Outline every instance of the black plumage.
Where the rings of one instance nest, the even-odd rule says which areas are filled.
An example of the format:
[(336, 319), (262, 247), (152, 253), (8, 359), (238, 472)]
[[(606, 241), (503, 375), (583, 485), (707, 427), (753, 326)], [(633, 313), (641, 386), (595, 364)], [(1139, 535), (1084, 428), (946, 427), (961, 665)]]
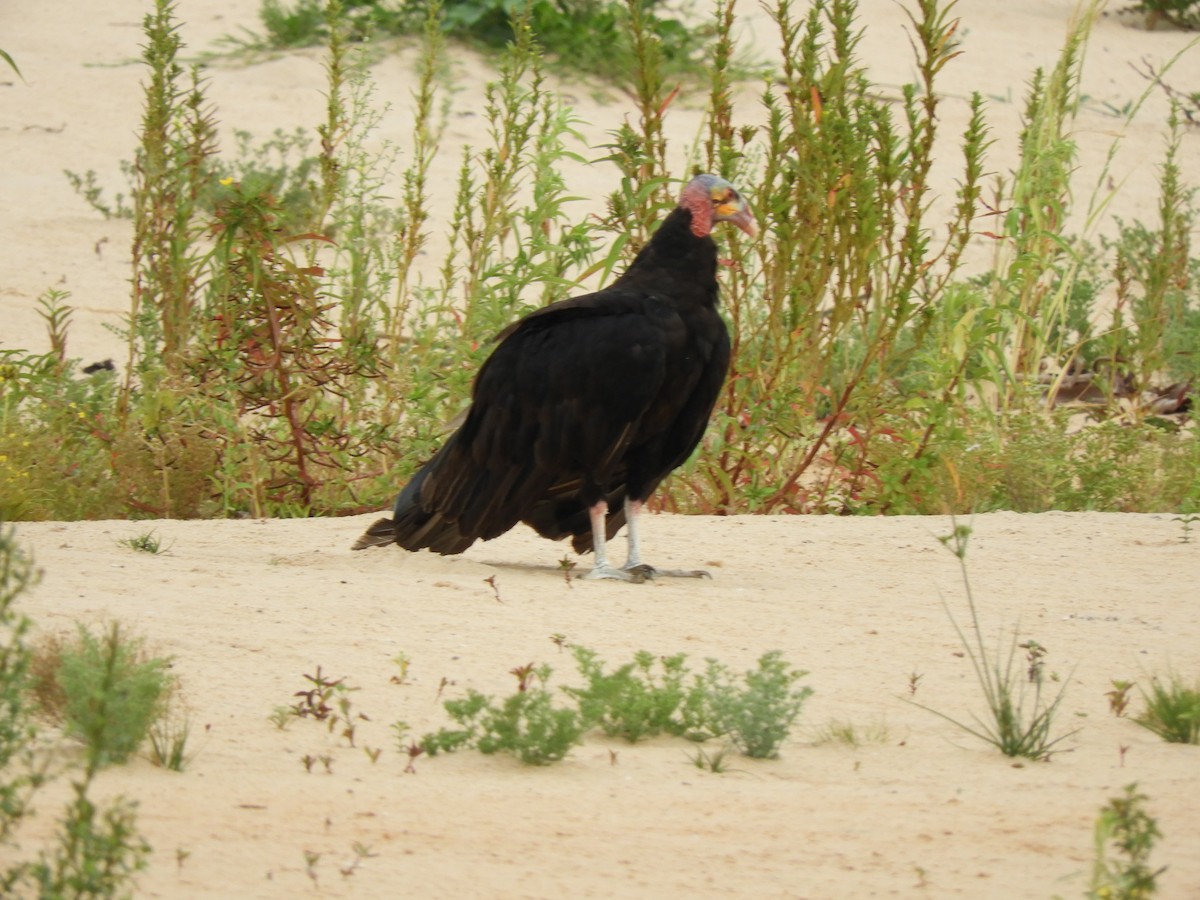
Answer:
[[(359, 540), (354, 549), (394, 542), (409, 550), (429, 549), (442, 554), (459, 554), (477, 540), (497, 537), (523, 521), (553, 541), (570, 536), (576, 552), (595, 551), (595, 565), (589, 576), (638, 580), (655, 572), (639, 560), (637, 520), (643, 503), (672, 470), (684, 462), (700, 441), (726, 375), (730, 352), (728, 333), (718, 311), (717, 248), (709, 233), (716, 222), (727, 220), (753, 235), (754, 219), (747, 204), (726, 180), (703, 174), (686, 185), (679, 202), (625, 272), (612, 285), (600, 291), (551, 304), (514, 323), (499, 336), (497, 346), (478, 372), (465, 421), (399, 493), (392, 518), (378, 520)], [(621, 570), (609, 565), (605, 544), (626, 523), (629, 528), (629, 559)]]

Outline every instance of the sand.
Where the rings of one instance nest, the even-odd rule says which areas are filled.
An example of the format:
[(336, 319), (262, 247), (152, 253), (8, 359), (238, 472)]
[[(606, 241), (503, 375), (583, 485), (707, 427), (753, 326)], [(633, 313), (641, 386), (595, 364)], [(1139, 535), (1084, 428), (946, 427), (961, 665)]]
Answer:
[[(391, 549), (351, 554), (348, 546), (371, 518), (278, 521), (19, 523), (17, 533), (46, 575), (22, 605), (42, 633), (119, 620), (172, 660), (192, 728), (190, 764), (181, 774), (139, 760), (103, 773), (98, 794), (137, 799), (139, 828), (155, 850), (135, 892), (138, 897), (386, 897), (743, 896), (808, 898), (1081, 896), (1089, 880), (1096, 813), (1135, 781), (1164, 834), (1154, 854), (1164, 898), (1200, 897), (1200, 761), (1196, 748), (1170, 745), (1108, 709), (1111, 680), (1200, 674), (1200, 545), (1172, 515), (991, 514), (974, 518), (968, 564), (987, 646), (1032, 638), (1045, 647), (1049, 691), (1066, 690), (1055, 723), (1062, 751), (1049, 762), (1017, 764), (911, 700), (966, 722), (985, 711), (978, 685), (949, 616), (965, 624), (968, 609), (957, 561), (937, 540), (952, 527), (945, 518), (652, 517), (645, 527), (646, 556), (663, 566), (706, 566), (713, 578), (634, 585), (566, 581), (557, 564), (567, 550), (520, 530), (449, 559)], [(0, 44), (20, 63), (25, 81), (0, 71), (0, 181), (7, 229), (0, 247), (0, 348), (46, 346), (35, 300), (49, 288), (68, 291), (75, 310), (69, 351), (87, 361), (123, 355), (111, 331), (128, 305), (129, 223), (103, 220), (70, 190), (61, 170), (95, 171), (110, 192), (124, 188), (117, 162), (131, 157), (138, 122), (142, 1), (52, 3), (7, 5), (0, 13)], [(593, 734), (562, 763), (541, 769), (471, 752), (406, 763), (391, 725), (403, 720), (414, 735), (448, 724), (440, 701), (473, 688), (499, 697), (514, 690), (510, 669), (530, 662), (551, 664), (558, 684), (579, 680), (552, 635), (592, 648), (614, 666), (641, 649), (748, 668), (765, 652), (780, 649), (815, 691), (776, 761), (729, 756), (724, 774), (694, 767), (695, 746), (663, 737), (635, 745)], [(941, 116), (948, 135), (961, 131), (970, 90), (986, 94), (995, 131), (994, 170), (1011, 167), (1024, 89), (1035, 66), (1052, 64), (1072, 8), (1071, 2), (962, 0), (962, 44)], [(1161, 65), (1189, 41), (1170, 31), (1144, 32), (1113, 15), (1100, 22), (1092, 40), (1079, 122), (1081, 198), (1089, 194), (1122, 121), (1109, 111), (1139, 97), (1147, 84), (1130, 65)], [(314, 124), (322, 117), (320, 54), (303, 52), (207, 70), (224, 136)], [(1135, 119), (1113, 164), (1114, 210), (1128, 219), (1152, 215), (1166, 101), (1154, 92)], [(356, 748), (309, 720), (278, 730), (270, 713), (293, 702), (316, 668), (355, 687)], [(913, 77), (901, 7), (884, 0), (862, 0), (863, 53), (885, 91)], [(257, 1), (179, 0), (185, 42), (195, 50), (256, 23)], [(458, 166), (454, 145), (481, 141), (480, 92), (485, 62), (457, 53), (461, 70), (443, 166)], [(381, 98), (394, 105), (378, 136), (405, 147), (412, 50), (398, 49), (375, 67)], [(19, 848), (0, 851), (0, 866), (35, 852), (70, 789), (66, 776), (42, 792)], [(595, 144), (627, 114), (625, 103), (564, 85)], [(672, 136), (682, 150), (699, 125), (698, 100), (672, 111)], [(600, 197), (608, 177), (598, 166), (572, 174), (583, 196)], [(1186, 90), (1200, 83), (1200, 53), (1190, 53), (1169, 80)], [(168, 552), (140, 554), (119, 542), (152, 529)], [(766, 42), (767, 17), (748, 6), (745, 39)], [(1198, 133), (1184, 135), (1184, 172), (1196, 182)], [(944, 199), (954, 189), (953, 145), (938, 166)], [(854, 727), (858, 746), (829, 738), (836, 725)], [(400, 653), (410, 661), (405, 683), (394, 683)]]

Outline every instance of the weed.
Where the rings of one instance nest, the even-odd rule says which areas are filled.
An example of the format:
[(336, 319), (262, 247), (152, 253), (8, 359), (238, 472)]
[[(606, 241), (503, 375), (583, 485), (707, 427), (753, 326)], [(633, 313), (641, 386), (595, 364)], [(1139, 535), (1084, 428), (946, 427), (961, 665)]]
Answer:
[(404, 771), (407, 774), (416, 774), (415, 762), (417, 758), (426, 752), (425, 747), (414, 741), (408, 744), (408, 746), (402, 749), (408, 758)]
[(730, 748), (726, 746), (711, 753), (706, 752), (703, 748), (696, 748), (695, 755), (691, 757), (692, 764), (698, 769), (716, 774), (723, 774), (729, 770), (727, 760)]
[(1126, 786), (1121, 796), (1111, 798), (1098, 817), (1095, 826), (1095, 860), (1088, 897), (1097, 900), (1146, 900), (1156, 894), (1158, 877), (1165, 869), (1150, 870), (1149, 859), (1155, 843), (1161, 836), (1156, 820), (1149, 815), (1145, 808), (1147, 797), (1139, 792), (1135, 783)]
[(504, 602), (501, 596), (495, 574), (486, 578), (482, 581), (491, 588), (495, 600), (500, 603)]
[(1200, 744), (1200, 684), (1187, 686), (1179, 677), (1172, 675), (1168, 684), (1157, 678), (1152, 678), (1149, 692), (1141, 690), (1146, 709), (1135, 718), (1136, 722), (1171, 743)]
[(309, 689), (296, 692), (293, 696), (300, 698), (292, 708), (293, 715), (299, 718), (310, 717), (318, 721), (326, 721), (333, 716), (334, 710), (330, 703), (338, 692), (350, 690), (345, 684), (345, 679), (330, 680), (323, 674), (321, 666), (317, 665), (314, 675), (303, 674), (303, 678), (313, 686)]
[(318, 882), (318, 874), (316, 868), (320, 860), (321, 854), (317, 852), (305, 849), (303, 853), (306, 874), (313, 883), (314, 887), (319, 887)]
[(390, 682), (396, 684), (403, 685), (407, 683), (408, 676), (411, 660), (405, 653), (401, 652), (392, 658), (392, 662), (396, 665), (399, 673), (390, 677)]
[(491, 705), (490, 697), (469, 688), (464, 698), (444, 701), (443, 707), (452, 720), (460, 726), (456, 729), (442, 728), (436, 732), (425, 735), (419, 744), (430, 757), (474, 746), (481, 727), (481, 720), (485, 712)]
[(1147, 13), (1147, 27), (1152, 29), (1160, 19), (1178, 28), (1189, 30), (1200, 29), (1200, 0), (1136, 0), (1130, 8)]
[(280, 731), (286, 730), (288, 726), (297, 716), (295, 707), (291, 706), (277, 705), (267, 719)]
[[(947, 612), (966, 655), (970, 660), (988, 708), (986, 720), (973, 715), (973, 725), (921, 704), (916, 704), (999, 749), (1004, 755), (1042, 761), (1050, 759), (1057, 744), (1075, 732), (1052, 737), (1054, 718), (1065, 695), (1065, 684), (1050, 701), (1043, 698), (1042, 661), (1046, 650), (1033, 640), (1020, 646), (1014, 633), (1006, 656), (991, 651), (985, 646), (966, 564), (967, 547), (971, 528), (955, 524), (952, 533), (938, 539), (958, 559), (974, 636), (972, 642), (947, 607)], [(1027, 650), (1027, 679), (1021, 678), (1015, 667), (1018, 645)], [(1033, 683), (1032, 698), (1027, 691), (1027, 683)]]
[(1112, 689), (1104, 694), (1108, 699), (1111, 712), (1116, 716), (1121, 717), (1125, 715), (1130, 699), (1129, 694), (1135, 683), (1130, 681), (1120, 680), (1112, 680)]
[(1032, 638), (1016, 646), (1026, 651), (1027, 679), (1029, 683), (1040, 683), (1044, 676), (1044, 660), (1047, 653), (1047, 649)]
[[(533, 4), (503, 28), (510, 39), (484, 101), (488, 139), (463, 157), (440, 270), (422, 275), (418, 262), (431, 245), (430, 174), (448, 112), (445, 30), (501, 15), (493, 0), (411, 5), (309, 0), (268, 5), (282, 25), (327, 39), (324, 117), (315, 132), (279, 132), (259, 148), (240, 135), (233, 161), (217, 155), (216, 118), (199, 71), (182, 64), (182, 30), (169, 0), (158, 0), (144, 22), (145, 105), (127, 193), (134, 233), (126, 359), (118, 373), (71, 377), (65, 295), (49, 292), (43, 309), (51, 353), (0, 352), (0, 516), (62, 519), (125, 515), (306, 515), (377, 507), (432, 449), (442, 424), (464, 405), (488, 339), (516, 317), (611, 273), (641, 247), (668, 205), (680, 149), (668, 141), (677, 85), (671, 66), (696, 46), (651, 2)], [(1104, 509), (1191, 512), (1200, 501), (1200, 445), (1175, 420), (1196, 376), (1198, 265), (1189, 245), (1195, 222), (1178, 114), (1168, 127), (1154, 223), (1119, 223), (1118, 238), (1097, 248), (1062, 232), (1070, 218), (1078, 76), (1096, 4), (1085, 4), (1055, 65), (1030, 80), (1016, 173), (984, 196), (990, 134), (981, 97), (972, 97), (960, 146), (960, 186), (948, 222), (928, 218), (944, 81), (960, 48), (951, 4), (917, 0), (910, 14), (915, 79), (892, 105), (869, 82), (858, 54), (862, 34), (854, 0), (772, 0), (769, 11), (782, 68), (762, 89), (763, 121), (739, 121), (732, 99), (740, 30), (733, 3), (717, 4), (705, 63), (707, 122), (689, 156), (708, 169), (752, 186), (763, 234), (754, 244), (731, 237), (721, 284), (734, 352), (706, 446), (665, 484), (656, 504), (685, 512), (938, 512), (965, 509)], [(582, 153), (570, 104), (549, 90), (543, 46), (554, 31), (592, 53), (614, 35), (629, 51), (601, 53), (627, 80), (632, 111), (594, 161), (612, 177), (606, 211), (597, 217), (576, 216), (562, 171)], [(380, 116), (357, 36), (400, 15), (422, 34), (410, 149), (371, 140)], [(1074, 378), (1092, 389), (1097, 424), (1074, 431), (1061, 411), (1048, 411)], [(984, 227), (998, 249), (993, 272), (969, 279), (963, 271), (964, 248)], [(72, 178), (92, 204), (117, 215), (124, 201), (106, 202), (86, 175)], [(1102, 178), (1085, 213), (1090, 231), (1108, 203)], [(387, 196), (399, 153), (409, 160), (397, 202)], [(1111, 317), (1097, 308), (1110, 282), (1118, 295)]]
[(924, 677), (923, 673), (918, 673), (915, 670), (909, 674), (907, 685), (908, 694), (910, 697), (915, 696), (920, 683)]
[(19, 68), (9, 53), (0, 48), (0, 60), (4, 61), (13, 71), (15, 73), (20, 77), (21, 75)]
[(759, 658), (757, 668), (745, 672), (739, 684), (724, 665), (713, 659), (707, 660), (707, 668), (699, 680), (705, 721), (710, 723), (715, 733), (726, 736), (743, 754), (755, 758), (774, 758), (813, 689), (807, 686), (797, 688), (796, 683), (808, 673), (794, 668), (783, 659), (780, 651), (772, 651)]
[[(340, 724), (340, 737), (346, 740), (349, 747), (354, 747), (357, 723), (370, 720), (364, 713), (354, 711), (350, 695), (359, 689), (347, 684), (345, 678), (331, 680), (324, 675), (321, 667), (317, 666), (315, 673), (302, 675), (313, 687), (296, 692), (293, 696), (300, 698), (289, 710), (294, 718), (309, 718), (325, 723), (331, 735)], [(271, 718), (283, 730), (276, 718), (282, 715), (278, 706)]]
[(153, 764), (172, 771), (181, 772), (191, 761), (194, 755), (187, 752), (187, 745), (190, 734), (190, 722), (186, 716), (181, 719), (173, 718), (169, 713), (156, 719), (149, 729), (148, 736), (151, 747), (149, 758)]
[(1181, 526), (1182, 531), (1180, 539), (1180, 543), (1187, 544), (1191, 542), (1191, 529), (1194, 524), (1200, 521), (1200, 514), (1193, 513), (1188, 515), (1173, 517), (1173, 521), (1179, 522)]
[[(757, 667), (737, 679), (716, 660), (709, 660), (705, 672), (695, 676), (687, 669), (684, 653), (666, 657), (639, 650), (633, 661), (610, 671), (594, 651), (574, 644), (572, 651), (584, 685), (563, 687), (562, 692), (576, 702), (577, 708), (557, 708), (547, 687), (551, 671), (548, 666), (522, 665), (509, 672), (517, 679), (517, 692), (499, 704), (472, 688), (462, 698), (444, 701), (444, 708), (456, 725), (427, 734), (413, 747), (430, 755), (473, 747), (485, 753), (507, 752), (528, 763), (543, 764), (561, 759), (593, 727), (633, 743), (663, 733), (700, 741), (724, 734), (743, 754), (774, 758), (812, 688), (794, 686), (806, 673), (789, 666), (777, 651), (762, 656)], [(402, 752), (408, 740), (406, 723), (394, 724)]]
[[(613, 0), (563, 0), (559, 2), (531, 2), (523, 14), (542, 45), (558, 59), (569, 60), (572, 74), (595, 74), (623, 84), (635, 52), (630, 36), (630, 6)], [(334, 28), (341, 27), (351, 39), (359, 40), (370, 34), (394, 35), (419, 31), (427, 15), (428, 4), (420, 0), (342, 0), (334, 5), (324, 0), (296, 0), (286, 4), (278, 0), (263, 0), (259, 15), (266, 32), (263, 42), (272, 47), (306, 47), (327, 40)], [(521, 9), (498, 0), (444, 0), (437, 5), (440, 24), (445, 33), (486, 48), (501, 49), (519, 38)], [(701, 71), (696, 59), (711, 31), (665, 15), (656, 8), (662, 5), (652, 0), (636, 4), (649, 35), (663, 47), (664, 61), (675, 77), (688, 76), (698, 78)], [(259, 42), (242, 40), (241, 45), (250, 50)]]
[(535, 667), (529, 665), (512, 670), (518, 681), (518, 691), (497, 705), (489, 697), (471, 689), (463, 700), (448, 700), (444, 705), (447, 712), (460, 727), (456, 729), (442, 729), (423, 738), (419, 748), (430, 755), (473, 747), (486, 754), (501, 752), (510, 754), (526, 764), (544, 765), (561, 760), (575, 746), (581, 742), (585, 727), (582, 717), (576, 710), (555, 706), (547, 684), (551, 674), (549, 666)]
[(527, 764), (542, 765), (562, 759), (570, 749), (580, 743), (585, 729), (580, 716), (575, 710), (555, 707), (546, 685), (552, 672), (546, 665), (519, 674), (519, 691), (505, 699), (500, 706), (487, 709), (482, 717), (476, 746), (483, 753), (507, 752)]
[(26, 642), (31, 622), (14, 608), (18, 597), (37, 583), (39, 576), (30, 559), (17, 545), (14, 531), (8, 527), (0, 527), (0, 845), (4, 845), (26, 812), (31, 794), (43, 777), (31, 755), (37, 733), (29, 690), (33, 656)]
[(378, 854), (373, 852), (369, 846), (360, 842), (356, 842), (352, 845), (353, 857), (346, 865), (339, 868), (340, 874), (344, 877), (348, 877), (352, 876), (364, 860), (378, 856)]
[(63, 717), (67, 733), (85, 742), (90, 760), (94, 758), (99, 766), (124, 762), (136, 752), (164, 711), (167, 698), (174, 687), (174, 679), (168, 672), (169, 660), (147, 656), (142, 639), (126, 637), (115, 622), (100, 637), (79, 625), (77, 642), (64, 648), (57, 677), (64, 695)]
[(163, 547), (161, 539), (151, 530), (132, 537), (119, 540), (118, 543), (135, 551), (148, 553), (154, 555), (169, 552), (170, 546)]
[(688, 699), (688, 691), (684, 683), (687, 674), (684, 654), (658, 658), (646, 651), (637, 652), (633, 661), (607, 674), (595, 651), (575, 645), (572, 649), (579, 671), (587, 685), (581, 688), (563, 688), (578, 704), (580, 713), (589, 727), (597, 725), (609, 736), (620, 736), (631, 743), (663, 733), (684, 734), (688, 724), (680, 715)]
[[(71, 798), (56, 826), (53, 848), (39, 853), (36, 859), (8, 864), (0, 873), (0, 892), (6, 896), (75, 897), (109, 897), (128, 892), (133, 875), (146, 867), (150, 848), (136, 830), (136, 805), (120, 797), (101, 803), (90, 795), (99, 768), (124, 750), (120, 739), (124, 736), (133, 742), (138, 723), (111, 726), (112, 720), (144, 705), (136, 700), (131, 706), (126, 692), (145, 693), (137, 690), (148, 677), (163, 685), (161, 669), (135, 671), (133, 679), (123, 663), (131, 645), (120, 642), (115, 625), (106, 642), (95, 642), (101, 668), (89, 668), (97, 683), (88, 686), (95, 714), (84, 726), (89, 730), (86, 761), (81, 774), (73, 781)], [(17, 597), (35, 583), (37, 574), (29, 558), (17, 548), (12, 531), (0, 528), (0, 631), (4, 636), (0, 651), (0, 844), (8, 846), (27, 813), (32, 792), (44, 782), (49, 764), (33, 756), (35, 731), (27, 691), (31, 654), (24, 642), (30, 623), (12, 608)], [(64, 705), (68, 710), (79, 698), (79, 692), (64, 682)], [(72, 659), (77, 648), (71, 647), (62, 658)]]
[(856, 748), (869, 744), (886, 744), (891, 737), (886, 723), (880, 722), (864, 727), (859, 727), (849, 722), (831, 720), (828, 724), (819, 729), (813, 741), (818, 744), (837, 743)]

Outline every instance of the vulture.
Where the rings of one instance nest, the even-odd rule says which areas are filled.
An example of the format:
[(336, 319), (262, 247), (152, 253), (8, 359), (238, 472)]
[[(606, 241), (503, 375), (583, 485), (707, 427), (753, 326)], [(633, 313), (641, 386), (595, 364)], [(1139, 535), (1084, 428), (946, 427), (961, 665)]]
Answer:
[[(623, 274), (604, 290), (555, 302), (506, 327), (474, 380), (471, 404), (461, 425), (398, 493), (392, 517), (380, 519), (354, 544), (354, 549), (396, 543), (410, 551), (425, 549), (444, 555), (461, 553), (476, 541), (496, 538), (522, 521), (549, 540), (571, 537), (576, 553), (594, 553), (594, 567), (583, 577), (637, 582), (663, 574), (704, 576), (700, 571), (659, 571), (641, 561), (638, 528), (643, 506), (656, 488), (698, 446), (725, 378), (730, 358), (730, 339), (718, 309), (718, 252), (711, 233), (717, 223), (727, 221), (753, 237), (757, 225), (748, 203), (727, 180), (705, 173), (687, 183), (678, 202)], [(610, 563), (606, 544), (625, 525), (629, 552), (623, 568)]]

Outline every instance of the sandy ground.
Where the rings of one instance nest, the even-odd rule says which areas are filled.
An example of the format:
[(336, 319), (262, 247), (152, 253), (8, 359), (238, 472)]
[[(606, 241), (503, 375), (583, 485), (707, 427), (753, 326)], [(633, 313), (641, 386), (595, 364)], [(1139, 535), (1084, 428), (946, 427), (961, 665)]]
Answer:
[[(653, 517), (646, 527), (647, 556), (670, 566), (706, 565), (713, 580), (631, 585), (565, 582), (556, 565), (565, 549), (518, 531), (454, 559), (347, 548), (369, 520), (20, 524), (18, 533), (46, 574), (25, 605), (43, 632), (117, 619), (173, 658), (193, 727), (194, 760), (182, 775), (140, 761), (105, 773), (100, 790), (138, 799), (140, 827), (156, 851), (136, 895), (150, 897), (434, 896), (1072, 897), (1086, 889), (1096, 812), (1125, 785), (1137, 781), (1165, 835), (1155, 854), (1164, 898), (1200, 897), (1200, 758), (1108, 712), (1110, 680), (1200, 671), (1200, 541), (1183, 543), (1183, 526), (1169, 516), (1000, 514), (978, 517), (968, 560), (989, 643), (1013, 632), (1039, 641), (1067, 692), (1056, 725), (1067, 736), (1052, 763), (1016, 765), (905, 698), (917, 674), (917, 701), (959, 718), (982, 712), (982, 697), (942, 603), (961, 619), (967, 611), (957, 563), (936, 541), (950, 526), (942, 519), (730, 518)], [(140, 111), (138, 51), (146, 2), (67, 0), (0, 7), (0, 45), (19, 61), (25, 81), (0, 71), (0, 185), (6, 229), (0, 248), (0, 347), (45, 347), (35, 299), (49, 287), (67, 291), (76, 309), (70, 351), (87, 360), (122, 355), (110, 330), (128, 306), (129, 223), (103, 220), (72, 192), (61, 172), (95, 170), (110, 192), (124, 188), (117, 162), (131, 157)], [(574, 669), (549, 639), (555, 633), (596, 650), (613, 665), (640, 649), (749, 668), (763, 652), (780, 648), (816, 691), (778, 761), (735, 760), (724, 775), (695, 769), (690, 746), (666, 738), (634, 746), (593, 736), (562, 764), (541, 770), (471, 753), (418, 761), (409, 775), (390, 726), (402, 719), (418, 734), (445, 724), (437, 691), (510, 693), (514, 665), (547, 661), (568, 681)], [(1011, 166), (1025, 86), (1035, 66), (1052, 64), (1073, 4), (1059, 0), (962, 0), (963, 55), (953, 63), (941, 119), (948, 135), (961, 131), (970, 90), (989, 97), (996, 172)], [(1138, 97), (1146, 86), (1130, 64), (1162, 64), (1188, 43), (1185, 35), (1135, 30), (1110, 16), (1092, 38), (1079, 122), (1081, 199), (1088, 197), (1121, 122), (1110, 113)], [(246, 65), (214, 64), (207, 73), (224, 134), (247, 128), (260, 137), (322, 119), (320, 54), (298, 53)], [(1113, 167), (1114, 209), (1126, 219), (1151, 216), (1166, 102), (1155, 92), (1127, 130)], [(317, 668), (356, 687), (354, 709), (365, 713), (354, 750), (306, 720), (280, 732), (267, 719)], [(886, 0), (862, 0), (863, 50), (876, 82), (887, 90), (913, 78), (901, 7)], [(255, 22), (257, 0), (179, 0), (185, 42), (196, 50)], [(459, 163), (455, 145), (480, 141), (481, 61), (461, 53), (441, 185)], [(412, 52), (396, 52), (375, 67), (381, 99), (395, 105), (379, 135), (405, 148)], [(598, 145), (628, 110), (575, 84), (567, 87), (588, 141)], [(63, 780), (43, 793), (20, 852), (34, 851), (68, 787)], [(696, 104), (683, 99), (670, 122), (679, 157), (699, 126)], [(770, 57), (768, 19), (748, 6), (744, 38)], [(118, 543), (152, 527), (171, 549), (155, 557)], [(1200, 52), (1191, 52), (1168, 79), (1187, 91), (1200, 84)], [(572, 173), (581, 195), (600, 197), (608, 176), (598, 167)], [(823, 739), (833, 722), (848, 723), (867, 741), (858, 747)], [(1180, 158), (1196, 183), (1199, 134), (1190, 132)], [(412, 660), (407, 684), (391, 683), (399, 653)], [(954, 177), (952, 146), (939, 170), (948, 198)], [(305, 772), (303, 757), (329, 756), (331, 772)], [(374, 854), (345, 875), (357, 843)]]

